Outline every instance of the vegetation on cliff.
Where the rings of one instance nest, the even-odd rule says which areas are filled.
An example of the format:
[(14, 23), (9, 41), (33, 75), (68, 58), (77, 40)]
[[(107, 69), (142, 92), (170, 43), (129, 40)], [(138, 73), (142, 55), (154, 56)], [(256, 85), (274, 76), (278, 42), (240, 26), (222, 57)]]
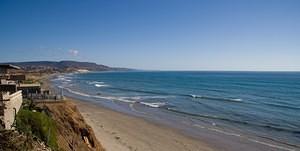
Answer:
[(16, 117), (16, 122), (15, 124), (16, 130), (0, 130), (0, 151), (4, 150), (7, 151), (54, 151), (104, 151), (104, 149), (100, 143), (98, 142), (92, 129), (89, 125), (86, 124), (82, 116), (76, 106), (72, 103), (68, 101), (52, 101), (39, 103), (35, 103), (31, 101), (25, 99), (23, 103), (22, 109), (20, 109)]
[(57, 140), (56, 135), (57, 131), (56, 129), (55, 122), (44, 112), (36, 112), (26, 109), (21, 109), (18, 113), (16, 120), (16, 126), (18, 131), (23, 133), (27, 136), (29, 136), (33, 135), (45, 142), (52, 150), (58, 150)]

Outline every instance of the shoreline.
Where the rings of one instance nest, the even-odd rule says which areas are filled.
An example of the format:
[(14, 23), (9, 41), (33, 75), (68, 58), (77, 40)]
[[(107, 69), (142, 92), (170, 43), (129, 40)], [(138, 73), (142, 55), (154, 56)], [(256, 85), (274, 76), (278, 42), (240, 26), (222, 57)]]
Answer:
[[(171, 151), (184, 151), (182, 150), (191, 151), (214, 151), (215, 149), (207, 144), (195, 138), (193, 138), (184, 134), (177, 129), (158, 123), (147, 120), (133, 115), (129, 115), (125, 113), (113, 110), (106, 107), (76, 98), (65, 97), (66, 99), (72, 102), (76, 105), (87, 124), (91, 126), (95, 134), (97, 139), (107, 151), (140, 151), (138, 150), (147, 151)], [(57, 75), (49, 75), (41, 80), (45, 89), (49, 89), (53, 92), (55, 92), (55, 89), (51, 82), (51, 77), (56, 76)]]
[(215, 150), (209, 145), (198, 140), (182, 134), (175, 129), (158, 124), (147, 121), (141, 118), (128, 115), (99, 106), (91, 103), (73, 99), (67, 97), (67, 100), (70, 100), (76, 104), (78, 108), (85, 120), (93, 129), (95, 133), (97, 138), (101, 143), (107, 151), (146, 150), (144, 151), (150, 150), (149, 151), (153, 150), (168, 151), (168, 150), (177, 151), (187, 150), (194, 151), (211, 151)]
[[(246, 151), (255, 150), (283, 150), (292, 151), (296, 150), (287, 146), (280, 146), (276, 143), (272, 141), (259, 139), (255, 139), (245, 136), (241, 136), (234, 134), (223, 132), (212, 127), (200, 127), (196, 130), (200, 133), (199, 137), (194, 137), (182, 129), (178, 128), (174, 122), (175, 125), (159, 121), (155, 121), (138, 115), (130, 114), (121, 110), (111, 108), (99, 102), (90, 101), (70, 93), (67, 98), (76, 104), (79, 110), (88, 124), (92, 127), (95, 132), (97, 138), (108, 151), (127, 150), (183, 150), (227, 150), (242, 150)], [(52, 87), (54, 89), (55, 85), (46, 78), (48, 87)]]
[(167, 124), (158, 122), (141, 117), (119, 111), (114, 110), (98, 104), (97, 102), (90, 102), (75, 98), (66, 97), (65, 99), (75, 103), (87, 124), (91, 126), (95, 133), (97, 139), (107, 151), (151, 151), (206, 151), (215, 151), (219, 150), (230, 151), (238, 150), (251, 151), (255, 150), (260, 151), (264, 150), (273, 151), (296, 151), (295, 149), (282, 147), (275, 144), (271, 144), (252, 139), (252, 141), (245, 140), (245, 136), (240, 138), (230, 134), (228, 135), (216, 130), (210, 131), (201, 130), (202, 135), (198, 137), (194, 137), (183, 130)]

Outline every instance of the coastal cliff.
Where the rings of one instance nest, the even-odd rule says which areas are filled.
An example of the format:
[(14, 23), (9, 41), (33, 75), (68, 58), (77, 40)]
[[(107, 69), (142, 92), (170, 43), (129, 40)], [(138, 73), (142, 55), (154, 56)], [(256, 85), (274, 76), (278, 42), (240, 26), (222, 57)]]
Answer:
[(57, 103), (41, 103), (36, 105), (46, 111), (47, 114), (55, 121), (57, 132), (57, 140), (58, 148), (67, 151), (74, 151), (72, 150), (81, 151), (104, 151), (104, 149), (98, 141), (95, 136), (94, 132), (90, 126), (86, 124), (82, 116), (75, 105), (68, 101), (65, 101)]
[(55, 101), (33, 104), (26, 101), (22, 108), (19, 112), (16, 118), (16, 130), (8, 130), (0, 129), (0, 151), (23, 151), (23, 150), (40, 151), (105, 151), (105, 150), (97, 139), (96, 140), (95, 134), (91, 127), (87, 125), (85, 121), (76, 106), (72, 103), (68, 101), (64, 101), (54, 102)]

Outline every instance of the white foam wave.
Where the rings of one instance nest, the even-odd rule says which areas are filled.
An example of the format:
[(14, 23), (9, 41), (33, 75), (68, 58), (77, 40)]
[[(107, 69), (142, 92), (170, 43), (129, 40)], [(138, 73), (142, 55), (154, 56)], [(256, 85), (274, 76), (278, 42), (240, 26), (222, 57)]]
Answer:
[(172, 97), (173, 96), (146, 96), (142, 98), (149, 99), (164, 99)]
[(93, 86), (98, 87), (107, 87), (109, 85), (101, 84), (96, 84)]
[(64, 78), (66, 76), (60, 75), (58, 75), (57, 78)]
[(64, 87), (60, 85), (57, 87), (63, 89)]
[(161, 107), (167, 104), (163, 102), (160, 102), (150, 103), (148, 102), (139, 102), (139, 103), (150, 107), (157, 108)]
[(136, 101), (134, 101), (126, 99), (121, 98), (117, 98), (115, 99), (122, 102), (131, 103), (136, 103)]
[(98, 81), (87, 81), (87, 84), (91, 85), (98, 84), (104, 84), (104, 82)]
[(53, 81), (61, 81), (65, 80), (65, 77), (60, 77), (53, 79)]
[(152, 102), (154, 103), (146, 102), (141, 102), (133, 100), (132, 100), (128, 97), (119, 97), (107, 96), (91, 95), (84, 93), (72, 90), (69, 88), (67, 88), (60, 86), (59, 87), (64, 89), (71, 93), (82, 96), (91, 98), (95, 98), (108, 100), (117, 101), (128, 103), (134, 104), (135, 103), (139, 103), (149, 107), (156, 108), (162, 107), (163, 106), (167, 104), (164, 102)]
[(172, 97), (170, 96), (134, 96), (130, 97), (122, 97), (124, 98), (138, 101), (148, 99), (164, 99)]
[(204, 96), (191, 94), (189, 95), (187, 95), (193, 98), (200, 98), (204, 99), (217, 100), (224, 101), (239, 102), (243, 102), (243, 100), (239, 98), (228, 98), (216, 97)]
[(190, 94), (192, 95), (189, 95), (193, 98), (201, 98), (203, 96), (197, 95)]
[(81, 96), (90, 97), (91, 97), (91, 95), (84, 93), (72, 90), (68, 88), (63, 88), (66, 90), (70, 92), (71, 93), (76, 94)]
[(68, 88), (63, 88), (66, 90), (70, 92), (71, 93), (76, 94), (82, 96), (93, 98), (95, 98), (109, 100), (124, 102), (129, 103), (134, 103), (137, 101), (128, 100), (121, 97), (104, 96), (95, 95), (91, 95), (84, 93), (72, 90)]
[(236, 99), (231, 99), (232, 101), (241, 102), (244, 100), (238, 98)]
[(127, 103), (136, 103), (136, 101), (130, 100), (127, 99), (123, 97), (119, 97), (107, 96), (99, 96), (102, 97), (104, 99), (113, 100)]
[(132, 97), (123, 97), (125, 98), (129, 98), (135, 100), (141, 100), (143, 98), (140, 96), (136, 96)]
[(52, 80), (53, 81), (58, 81), (67, 82), (71, 82), (71, 80), (72, 82), (71, 77), (64, 76), (62, 75), (58, 75), (60, 76), (56, 76), (58, 77)]

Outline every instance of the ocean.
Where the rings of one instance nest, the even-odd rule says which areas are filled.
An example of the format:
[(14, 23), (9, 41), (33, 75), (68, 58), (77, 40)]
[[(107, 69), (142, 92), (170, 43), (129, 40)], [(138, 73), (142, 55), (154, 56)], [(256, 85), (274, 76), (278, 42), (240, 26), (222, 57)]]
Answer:
[(52, 81), (59, 91), (65, 95), (88, 101), (98, 102), (103, 105), (118, 111), (143, 117), (157, 121), (161, 121), (173, 126), (181, 129), (193, 135), (199, 135), (203, 129), (226, 135), (240, 139), (244, 139), (279, 150), (295, 150), (300, 149), (300, 72), (236, 72), (188, 71), (133, 71), (123, 72), (92, 72), (86, 73), (61, 75), (52, 80)]

